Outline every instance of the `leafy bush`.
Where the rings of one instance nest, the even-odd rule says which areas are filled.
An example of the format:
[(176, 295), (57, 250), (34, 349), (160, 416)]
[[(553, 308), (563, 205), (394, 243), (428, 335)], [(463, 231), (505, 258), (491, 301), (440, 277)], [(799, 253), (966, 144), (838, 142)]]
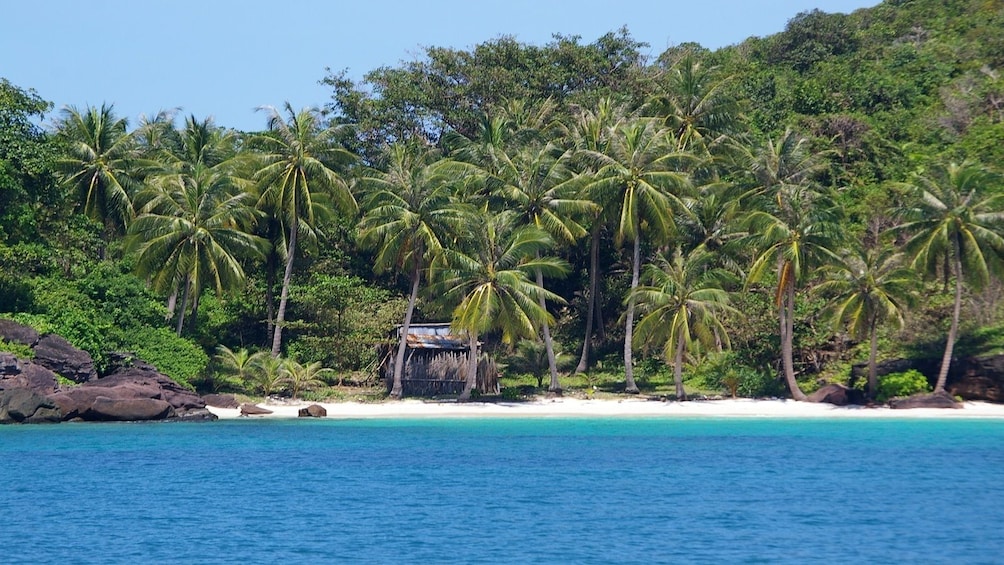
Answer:
[(735, 352), (730, 351), (708, 355), (692, 372), (692, 380), (697, 387), (712, 390), (719, 390), (728, 395), (753, 398), (781, 396), (785, 394), (784, 386), (773, 373), (757, 369), (740, 363)]
[(914, 394), (928, 392), (931, 390), (927, 377), (915, 369), (911, 369), (905, 372), (891, 373), (880, 377), (877, 384), (876, 400), (879, 402), (885, 402), (894, 397), (910, 396)]
[(2, 339), (0, 339), (0, 352), (6, 352), (11, 354), (20, 359), (30, 359), (34, 358), (34, 350), (29, 346), (19, 343), (10, 342)]
[(208, 356), (200, 347), (188, 340), (178, 336), (168, 328), (141, 327), (134, 329), (123, 336), (122, 348), (134, 353), (140, 358), (154, 365), (160, 371), (183, 386), (192, 388), (195, 381), (205, 373), (209, 360)]

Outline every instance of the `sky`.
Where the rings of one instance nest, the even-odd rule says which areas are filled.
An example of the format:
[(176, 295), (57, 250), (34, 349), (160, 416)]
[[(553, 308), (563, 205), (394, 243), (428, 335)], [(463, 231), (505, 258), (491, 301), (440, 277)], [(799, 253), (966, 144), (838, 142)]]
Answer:
[(506, 34), (527, 44), (544, 45), (556, 34), (580, 36), (584, 45), (626, 25), (633, 39), (650, 44), (647, 54), (654, 58), (669, 47), (690, 41), (712, 49), (738, 43), (751, 36), (765, 36), (783, 30), (787, 21), (800, 12), (815, 9), (844, 13), (879, 4), (879, 0), (416, 0), (34, 0), (5, 1), (0, 28), (0, 75), (22, 89), (32, 89), (55, 106), (45, 121), (49, 123), (66, 104), (80, 108), (108, 103), (134, 127), (140, 115), (154, 116), (158, 111), (181, 107), (179, 115), (212, 116), (218, 125), (244, 130), (262, 130), (267, 117), (255, 108), (265, 105), (322, 106), (330, 100), (330, 90), (319, 84), (327, 69), (344, 70), (357, 81), (370, 70), (420, 58), (425, 47), (438, 46), (466, 49)]

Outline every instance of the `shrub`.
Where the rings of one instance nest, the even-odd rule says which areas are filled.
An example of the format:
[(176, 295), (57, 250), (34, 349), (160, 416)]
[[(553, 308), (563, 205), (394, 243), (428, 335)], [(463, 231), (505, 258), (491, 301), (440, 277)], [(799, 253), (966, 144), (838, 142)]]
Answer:
[(33, 359), (35, 354), (33, 349), (29, 346), (19, 343), (11, 342), (1, 339), (0, 340), (0, 352), (6, 352), (11, 354), (20, 359)]
[(131, 330), (120, 338), (123, 348), (134, 353), (140, 358), (152, 364), (161, 372), (182, 385), (191, 388), (196, 380), (206, 371), (209, 359), (205, 352), (197, 345), (186, 339), (178, 336), (168, 328), (139, 327)]
[(892, 373), (880, 377), (877, 384), (876, 400), (879, 402), (885, 402), (894, 397), (908, 396), (919, 393), (930, 392), (930, 385), (926, 376), (913, 368), (904, 372)]

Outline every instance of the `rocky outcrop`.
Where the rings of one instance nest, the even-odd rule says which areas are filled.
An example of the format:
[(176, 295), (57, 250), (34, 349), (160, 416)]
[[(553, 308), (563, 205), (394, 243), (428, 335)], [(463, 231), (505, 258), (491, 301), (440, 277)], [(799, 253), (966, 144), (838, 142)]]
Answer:
[(54, 423), (59, 422), (63, 419), (60, 410), (52, 400), (27, 388), (11, 388), (0, 391), (0, 423), (6, 424), (13, 423)]
[(35, 357), (33, 362), (77, 383), (83, 383), (96, 379), (98, 375), (92, 358), (88, 353), (75, 347), (59, 335), (53, 334), (48, 334), (41, 337), (33, 348)]
[(29, 326), (21, 324), (5, 318), (0, 318), (0, 338), (6, 341), (23, 345), (30, 347), (34, 347), (38, 342), (40, 337), (37, 331), (33, 328)]
[(162, 420), (175, 415), (172, 405), (166, 401), (152, 398), (119, 398), (115, 399), (99, 395), (80, 416), (82, 420), (95, 421), (129, 421)]
[(239, 408), (240, 405), (233, 394), (208, 394), (201, 397), (207, 406), (222, 408), (234, 409)]
[(304, 408), (298, 409), (298, 417), (305, 417), (322, 418), (327, 416), (326, 408), (317, 404), (312, 404)]
[(891, 408), (896, 409), (930, 408), (959, 409), (963, 408), (963, 403), (956, 401), (949, 393), (933, 393), (929, 394), (914, 395), (909, 397), (897, 398), (890, 400), (889, 404)]
[(809, 402), (828, 403), (838, 406), (865, 404), (865, 397), (863, 392), (838, 384), (829, 384), (822, 387), (808, 396)]

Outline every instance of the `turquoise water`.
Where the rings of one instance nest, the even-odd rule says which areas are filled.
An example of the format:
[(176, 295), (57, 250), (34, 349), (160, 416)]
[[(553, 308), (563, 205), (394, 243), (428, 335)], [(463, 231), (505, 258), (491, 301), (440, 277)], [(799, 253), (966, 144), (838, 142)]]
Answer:
[(483, 419), (319, 421), (229, 421), (206, 424), (74, 424), (0, 427), (0, 459), (2, 466), (0, 562), (19, 563), (247, 563), (353, 562), (376, 563), (889, 563), (1004, 563), (1004, 421), (649, 419)]

